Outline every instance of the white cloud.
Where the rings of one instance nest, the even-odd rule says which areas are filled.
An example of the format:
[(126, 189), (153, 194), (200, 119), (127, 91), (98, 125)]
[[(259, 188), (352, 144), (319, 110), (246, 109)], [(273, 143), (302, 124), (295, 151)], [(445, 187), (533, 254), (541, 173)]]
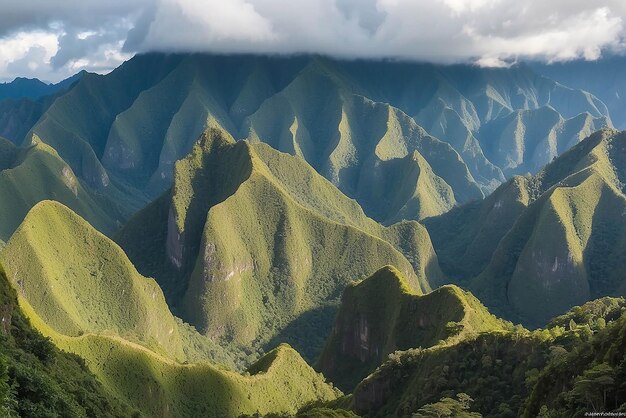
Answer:
[[(606, 50), (616, 52), (624, 51), (626, 3), (622, 0), (357, 0), (106, 0), (32, 0), (0, 6), (0, 77), (13, 77), (19, 69), (44, 78), (59, 79), (78, 69), (108, 71), (133, 53), (156, 50), (177, 51), (285, 53), (306, 52), (328, 54), (345, 57), (393, 57), (442, 62), (473, 62), (485, 66), (504, 66), (521, 59), (538, 59), (556, 61), (579, 58), (596, 59)], [(28, 60), (40, 59), (33, 65), (25, 65)]]

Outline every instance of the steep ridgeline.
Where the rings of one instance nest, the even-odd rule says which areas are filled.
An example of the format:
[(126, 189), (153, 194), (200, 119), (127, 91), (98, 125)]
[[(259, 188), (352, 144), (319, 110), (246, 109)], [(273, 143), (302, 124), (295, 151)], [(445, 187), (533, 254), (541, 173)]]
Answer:
[(460, 208), (440, 217), (427, 220), (426, 224), (440, 257), (444, 271), (467, 277), (478, 276), (469, 281), (470, 288), (489, 306), (512, 319), (521, 320), (530, 325), (542, 325), (551, 317), (588, 300), (607, 295), (626, 295), (626, 288), (622, 268), (626, 255), (626, 200), (624, 185), (626, 181), (626, 134), (611, 130), (603, 130), (594, 134), (555, 160), (534, 177), (517, 177), (502, 186), (487, 199)]
[(322, 373), (344, 390), (351, 390), (360, 381), (386, 360), (388, 355), (396, 351), (419, 347), (426, 348), (438, 345), (450, 345), (470, 335), (484, 331), (504, 330), (509, 326), (493, 316), (470, 294), (454, 286), (444, 286), (424, 296), (419, 296), (411, 290), (402, 274), (393, 267), (387, 266), (361, 282), (349, 285), (344, 292), (341, 306), (325, 348), (318, 362), (318, 366)]
[[(0, 239), (7, 241), (32, 207), (42, 200), (53, 199), (63, 203), (79, 213), (98, 229), (106, 233), (113, 233), (129, 215), (132, 208), (138, 208), (139, 203), (132, 202), (127, 205), (121, 204), (113, 193), (108, 198), (95, 193), (76, 176), (73, 171), (59, 156), (55, 150), (42, 142), (38, 142), (26, 149), (18, 148), (8, 141), (0, 138)], [(113, 186), (110, 191), (115, 192)]]
[(436, 257), (425, 228), (414, 221), (399, 223), (386, 228), (366, 217), (358, 204), (344, 195), (302, 159), (279, 152), (262, 143), (236, 142), (220, 130), (210, 129), (201, 137), (190, 155), (177, 163), (173, 189), (130, 220), (116, 238), (142, 273), (157, 278), (181, 316), (213, 339), (219, 339), (229, 346), (264, 347), (270, 341), (288, 341), (311, 360), (318, 355), (331, 325), (343, 289), (354, 278), (367, 276), (383, 266), (392, 263), (402, 271), (411, 287), (419, 294), (442, 280)]
[[(223, 128), (235, 138), (266, 142), (279, 150), (301, 156), (349, 197), (357, 199), (369, 216), (388, 224), (404, 218), (417, 219), (442, 213), (458, 203), (465, 203), (493, 190), (508, 174), (535, 170), (594, 129), (611, 125), (605, 105), (590, 94), (568, 88), (540, 76), (525, 67), (492, 70), (461, 66), (446, 67), (413, 63), (360, 61), (347, 62), (312, 56), (286, 57), (140, 54), (106, 76), (86, 75), (72, 90), (55, 101), (31, 131), (54, 148), (91, 187), (106, 188), (109, 180), (122, 179), (155, 198), (172, 185), (174, 162), (188, 154), (199, 134), (210, 126)], [(396, 182), (400, 167), (412, 172), (395, 194), (383, 186)], [(524, 134), (536, 120), (541, 120), (541, 136)], [(375, 181), (378, 186), (370, 191), (366, 186)]]
[(294, 350), (284, 345), (269, 352), (250, 368), (245, 376), (225, 368), (211, 365), (206, 359), (221, 361), (228, 360), (217, 346), (172, 315), (156, 281), (140, 276), (119, 247), (70, 210), (56, 202), (46, 201), (35, 206), (0, 255), (8, 274), (20, 297), (20, 305), (35, 327), (62, 349), (80, 355), (107, 391), (151, 417), (172, 416), (196, 416), (221, 417), (255, 413), (294, 412), (307, 402), (332, 400), (338, 395)]

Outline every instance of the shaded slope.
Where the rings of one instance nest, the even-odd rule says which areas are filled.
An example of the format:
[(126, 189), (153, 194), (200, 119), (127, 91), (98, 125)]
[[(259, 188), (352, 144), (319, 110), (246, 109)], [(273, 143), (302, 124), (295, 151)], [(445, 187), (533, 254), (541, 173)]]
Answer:
[(89, 417), (97, 416), (108, 417), (126, 417), (132, 414), (131, 408), (108, 393), (102, 385), (85, 367), (77, 357), (60, 350), (33, 328), (20, 309), (15, 291), (11, 286), (0, 265), (0, 315), (3, 319), (0, 331), (0, 413), (4, 416), (58, 416)]
[[(190, 155), (177, 163), (173, 190), (133, 218), (116, 238), (141, 271), (155, 277), (161, 282), (184, 317), (210, 336), (223, 339), (230, 343), (261, 346), (277, 335), (299, 346), (308, 357), (315, 357), (321, 349), (323, 329), (329, 329), (341, 291), (352, 278), (367, 275), (386, 264), (396, 263), (417, 291), (428, 290), (431, 283), (442, 279), (426, 230), (415, 222), (406, 222), (385, 228), (365, 216), (358, 204), (345, 196), (301, 159), (277, 152), (265, 144), (236, 143), (215, 129), (204, 134)], [(298, 328), (306, 337), (295, 342), (282, 333), (291, 322), (305, 313), (313, 313), (312, 317)], [(316, 311), (329, 304), (330, 311)], [(154, 254), (165, 255), (154, 262)]]
[(464, 339), (469, 335), (481, 332), (507, 329), (507, 325), (488, 313), (476, 298), (454, 286), (444, 286), (424, 296), (419, 296), (411, 290), (402, 274), (392, 267), (387, 265), (363, 281), (348, 286), (344, 292), (341, 306), (325, 348), (318, 362), (319, 369), (336, 384), (345, 389), (350, 389), (387, 359), (388, 355), (396, 351), (419, 347), (426, 348), (440, 344), (449, 345)]
[(539, 63), (532, 63), (528, 64), (534, 71), (570, 86), (588, 91), (592, 93), (606, 104), (610, 112), (612, 121), (617, 129), (626, 129), (626, 114), (625, 110), (626, 84), (623, 75), (626, 70), (626, 60), (619, 56), (606, 56), (599, 60), (591, 61), (579, 60), (563, 63), (554, 63), (554, 65), (547, 65)]
[(108, 198), (96, 194), (85, 185), (51, 147), (39, 142), (26, 149), (19, 149), (0, 139), (0, 239), (7, 240), (19, 225), (32, 207), (42, 200), (53, 199), (63, 203), (82, 215), (94, 226), (105, 233), (113, 233), (129, 215), (129, 209), (113, 199), (113, 195)]
[(251, 369), (252, 376), (245, 376), (203, 362), (195, 364), (180, 364), (181, 360), (205, 358), (220, 360), (219, 353), (210, 353), (211, 345), (207, 340), (202, 346), (197, 338), (191, 340), (192, 330), (178, 321), (170, 314), (162, 294), (155, 282), (138, 275), (119, 247), (97, 232), (70, 210), (55, 202), (43, 202), (33, 209), (1, 254), (20, 296), (20, 304), (36, 327), (62, 349), (79, 355), (108, 391), (150, 416), (238, 416), (244, 413), (294, 412), (307, 401), (330, 400), (337, 396), (334, 390), (290, 348), (282, 346), (271, 352)]
[(87, 72), (82, 71), (56, 84), (51, 83), (49, 84), (37, 79), (30, 79), (19, 77), (10, 82), (4, 83), (0, 83), (0, 101), (7, 99), (19, 99), (24, 98), (36, 100), (44, 96), (52, 95), (67, 89), (73, 84), (82, 78)]
[[(621, 267), (626, 256), (624, 220), (626, 205), (623, 186), (623, 174), (625, 162), (626, 135), (613, 131), (600, 131), (550, 165), (539, 175), (541, 183), (540, 189), (547, 189), (522, 215), (500, 244), (485, 272), (477, 279), (475, 286), (482, 294), (502, 295), (502, 288), (506, 287), (506, 299), (515, 312), (531, 323), (540, 323), (570, 307), (603, 295), (624, 295), (626, 290)], [(532, 299), (533, 307), (528, 304)]]
[(612, 126), (607, 116), (595, 117), (588, 113), (583, 113), (569, 119), (565, 119), (551, 107), (542, 107), (534, 110), (519, 110), (482, 126), (478, 134), (484, 144), (483, 148), (489, 159), (502, 168), (507, 177), (514, 174), (536, 173), (545, 165), (564, 152), (598, 130)]

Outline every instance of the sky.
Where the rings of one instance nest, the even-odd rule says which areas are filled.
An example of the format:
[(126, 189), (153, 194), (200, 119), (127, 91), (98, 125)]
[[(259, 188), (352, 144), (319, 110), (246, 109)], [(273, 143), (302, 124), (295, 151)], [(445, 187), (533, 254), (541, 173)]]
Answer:
[(316, 53), (345, 58), (393, 58), (446, 63), (468, 62), (483, 66), (506, 66), (521, 60), (564, 61), (576, 59), (596, 60), (605, 55), (626, 52), (626, 1), (622, 0), (1, 0), (0, 5), (0, 80), (6, 81), (21, 76), (56, 82), (82, 70), (106, 73), (137, 53), (153, 51), (172, 52), (263, 53)]

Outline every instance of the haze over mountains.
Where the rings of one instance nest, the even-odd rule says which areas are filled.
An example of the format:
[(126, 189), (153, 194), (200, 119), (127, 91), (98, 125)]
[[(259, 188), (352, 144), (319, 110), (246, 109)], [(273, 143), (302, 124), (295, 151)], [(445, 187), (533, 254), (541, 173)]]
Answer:
[[(107, 75), (84, 73), (49, 90), (32, 88), (31, 97), (0, 100), (0, 181), (0, 314), (3, 320), (0, 360), (0, 407), (11, 416), (31, 416), (37, 407), (57, 416), (142, 416), (157, 417), (186, 416), (434, 416), (432, 411), (449, 411), (448, 416), (575, 416), (588, 409), (626, 409), (626, 391), (616, 383), (626, 375), (624, 332), (626, 243), (626, 135), (618, 130), (623, 116), (618, 101), (603, 101), (619, 82), (588, 83), (568, 73), (574, 87), (553, 80), (542, 66), (522, 64), (500, 69), (390, 61), (346, 61), (311, 55), (281, 56), (148, 53), (138, 55)], [(63, 393), (62, 403), (38, 395), (42, 392)], [(91, 397), (74, 387), (90, 381)], [(27, 379), (37, 382), (31, 392), (24, 389)], [(600, 389), (585, 388), (586, 381), (594, 381)], [(54, 389), (61, 384), (73, 387), (65, 392)]]

